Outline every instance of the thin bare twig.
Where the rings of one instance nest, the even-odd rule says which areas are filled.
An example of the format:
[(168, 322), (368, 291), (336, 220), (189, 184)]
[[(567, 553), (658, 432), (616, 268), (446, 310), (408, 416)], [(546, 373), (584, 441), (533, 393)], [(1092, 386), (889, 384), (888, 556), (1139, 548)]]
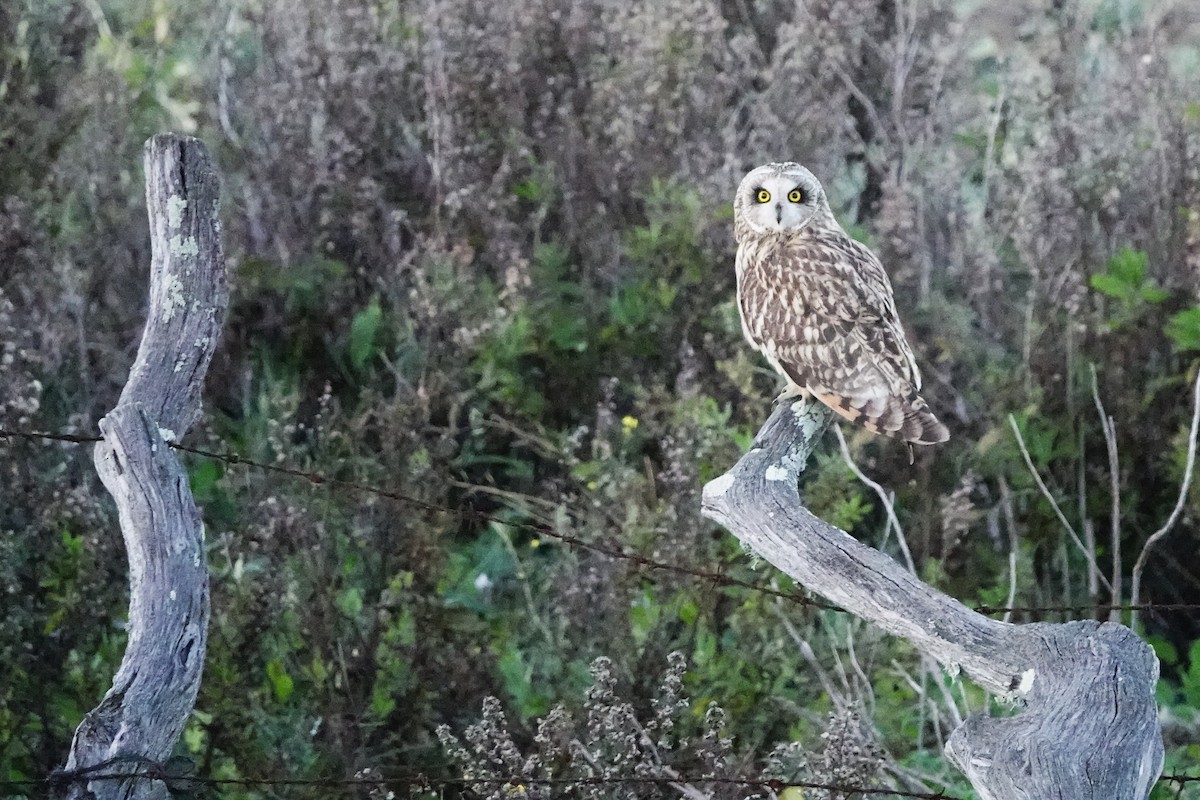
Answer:
[(865, 699), (868, 712), (871, 717), (875, 717), (876, 705), (874, 689), (872, 684), (858, 660), (855, 647), (854, 634), (855, 627), (851, 624), (847, 626), (846, 635), (846, 645), (848, 658), (860, 685), (857, 694)]
[(1014, 416), (1010, 414), (1008, 418), (1018, 444), (1021, 453), (1030, 472), (1043, 496), (1050, 504), (1055, 514), (1074, 543), (1090, 564), (1097, 572), (1100, 579), (1110, 591), (1112, 587), (1105, 575), (1100, 573), (1095, 561), (1094, 553), (1088, 550), (1073, 527), (1067, 519), (1045, 483), (1039, 474), (1025, 443)]
[(559, 504), (554, 501), (489, 485), (472, 483), (450, 478), (446, 484), (466, 491), (492, 495), (518, 504), (525, 504), (539, 506), (548, 511), (552, 512), (558, 508)]
[[(1198, 367), (1194, 390), (1193, 412), (1190, 427), (1184, 473), (1176, 505), (1163, 525), (1146, 540), (1133, 568), (1132, 577), (1130, 604), (1136, 606), (1139, 602), (1142, 576), (1152, 548), (1165, 538), (1177, 522), (1185, 506), (1193, 477), (1197, 453), (1197, 441), (1200, 430), (1200, 367)], [(1131, 629), (1138, 631), (1138, 613), (1135, 609), (1131, 614)]]
[(857, 85), (852, 77), (843, 66), (835, 61), (830, 61), (829, 66), (849, 93), (860, 103), (871, 120), (874, 129), (872, 134), (881, 142), (885, 149), (890, 150), (892, 145), (889, 133), (881, 118), (877, 107), (867, 94)]
[(889, 523), (897, 532), (898, 540), (908, 568), (913, 575), (917, 574), (917, 570), (905, 537), (903, 529), (899, 522), (894, 509), (894, 505), (887, 493), (879, 484), (866, 476), (857, 465), (851, 456), (847, 443), (839, 426), (834, 424), (833, 429), (838, 440), (841, 452), (846, 463), (857, 478), (876, 493), (884, 507)]
[[(1083, 531), (1084, 539), (1089, 553), (1095, 553), (1096, 549), (1094, 527), (1088, 513), (1087, 505), (1086, 460), (1080, 457), (1077, 473), (1077, 492), (1079, 517)], [(1093, 562), (1089, 562), (1087, 573), (1087, 588), (1089, 601), (1096, 602), (1099, 597), (1099, 573)], [(1078, 453), (1086, 453), (1086, 440), (1084, 427), (1081, 421), (1079, 428)]]
[[(1105, 440), (1110, 474), (1110, 544), (1112, 556), (1111, 602), (1114, 607), (1120, 605), (1122, 589), (1121, 524), (1119, 456), (1117, 446), (1114, 420), (1106, 412), (1099, 394), (1097, 375), (1095, 365), (1091, 364), (1091, 385), (1093, 400), (1100, 418)], [(1114, 608), (1110, 613), (1110, 621), (1119, 622), (1120, 612)]]
[(548, 625), (539, 613), (534, 598), (526, 570), (507, 530), (507, 525), (501, 522), (491, 522), (492, 527), (503, 543), (516, 568), (516, 576), (522, 588), (529, 615), (535, 626), (543, 635), (548, 645), (553, 649), (557, 646), (556, 640)]
[(849, 701), (835, 686), (828, 673), (816, 658), (815, 653), (808, 641), (802, 636), (783, 610), (780, 599), (776, 599), (769, 607), (781, 622), (802, 656), (809, 665), (824, 690), (836, 707), (840, 709), (849, 707)]
[[(1017, 568), (1019, 543), (1012, 503), (1011, 492), (1005, 479), (1002, 476), (999, 480), (999, 488), (1001, 499), (1001, 506), (1009, 540), (1009, 591), (1005, 605), (1011, 609), (1015, 601), (1017, 585)], [(1002, 622), (1011, 622), (1012, 611), (1005, 611)]]
[(1003, 110), (1007, 97), (1007, 84), (1001, 81), (989, 127), (984, 159), (984, 170), (981, 189), (982, 201), (980, 215), (981, 220), (987, 217), (991, 186), (995, 169), (995, 147), (1001, 123), (1003, 119)]
[[(683, 796), (689, 800), (711, 800), (712, 795), (703, 792), (690, 784), (682, 783), (673, 781), (669, 785)], [(669, 774), (674, 771), (669, 769), (665, 771)]]

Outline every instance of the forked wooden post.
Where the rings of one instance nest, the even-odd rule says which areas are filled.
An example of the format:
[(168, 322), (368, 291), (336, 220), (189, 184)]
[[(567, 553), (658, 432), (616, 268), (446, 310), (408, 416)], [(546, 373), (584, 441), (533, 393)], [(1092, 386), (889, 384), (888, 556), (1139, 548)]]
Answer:
[(922, 582), (890, 558), (811, 514), (802, 504), (796, 483), (832, 414), (823, 405), (799, 402), (777, 405), (750, 450), (729, 472), (704, 486), (702, 513), (727, 528), (748, 548), (808, 588), (891, 633), (903, 637), (956, 674), (960, 669), (991, 693), (1015, 703), (1016, 713), (1007, 717), (973, 716), (955, 731), (946, 745), (947, 756), (964, 772), (983, 800), (1143, 800), (1161, 773), (1164, 752), (1154, 696), (1159, 664), (1150, 647), (1122, 625), (1091, 621), (1013, 625), (984, 617)]
[(168, 445), (180, 439), (199, 415), (201, 387), (224, 320), (228, 293), (218, 217), (218, 178), (204, 145), (196, 139), (167, 134), (153, 137), (145, 146), (146, 185), (152, 249), (148, 318), (136, 359), (116, 407), (99, 423), (104, 440), (96, 446), (94, 460), (102, 481), (116, 502), (129, 561), (131, 589), (127, 648), (111, 689), (76, 729), (65, 772), (95, 769), (87, 777), (68, 785), (69, 798), (169, 798), (165, 783), (154, 778), (102, 779), (103, 774), (145, 774), (146, 764), (168, 759), (193, 709), (201, 679), (209, 616), (209, 594), (202, 522), (190, 491), (187, 474)]

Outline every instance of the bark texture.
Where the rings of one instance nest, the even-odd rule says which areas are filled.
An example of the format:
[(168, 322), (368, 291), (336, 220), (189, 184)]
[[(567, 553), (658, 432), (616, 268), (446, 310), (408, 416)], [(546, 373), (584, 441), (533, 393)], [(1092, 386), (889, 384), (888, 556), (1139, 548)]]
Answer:
[(729, 472), (705, 485), (702, 502), (703, 514), (726, 527), (749, 549), (818, 594), (907, 641), (957, 674), (961, 670), (993, 694), (1014, 704), (1016, 713), (1006, 717), (974, 716), (955, 731), (946, 745), (947, 756), (965, 773), (983, 800), (1102, 800), (1147, 798), (1161, 771), (1164, 753), (1154, 697), (1159, 665), (1152, 649), (1122, 625), (1089, 621), (1016, 625), (989, 619), (927, 585), (895, 561), (809, 513), (797, 490), (797, 480), (833, 413), (819, 403), (778, 404), (749, 451)]
[[(187, 474), (168, 444), (181, 438), (200, 413), (200, 390), (224, 320), (229, 295), (218, 218), (218, 179), (207, 151), (199, 140), (167, 134), (153, 137), (145, 147), (147, 203), (153, 243), (148, 318), (135, 362), (116, 407), (99, 422), (104, 440), (95, 447), (94, 460), (102, 482), (115, 500), (129, 561), (131, 590), (127, 648), (111, 689), (76, 729), (65, 772), (85, 771), (88, 777), (70, 783), (68, 798), (166, 798), (171, 795), (151, 764), (167, 761), (193, 709), (201, 678), (209, 617), (209, 594), (202, 522), (190, 491)], [(102, 778), (107, 774), (147, 776), (136, 778)]]

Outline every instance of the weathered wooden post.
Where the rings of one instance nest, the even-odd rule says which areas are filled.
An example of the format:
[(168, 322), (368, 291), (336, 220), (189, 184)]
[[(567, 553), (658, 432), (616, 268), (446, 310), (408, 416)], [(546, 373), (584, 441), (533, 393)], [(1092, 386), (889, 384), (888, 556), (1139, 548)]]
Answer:
[(796, 481), (830, 421), (831, 412), (822, 405), (799, 402), (777, 405), (749, 452), (730, 471), (704, 486), (702, 513), (728, 528), (744, 545), (810, 589), (889, 632), (902, 637), (955, 673), (961, 670), (993, 694), (1013, 701), (1018, 711), (1011, 717), (972, 716), (947, 741), (946, 753), (967, 776), (983, 800), (1139, 800), (1147, 797), (1162, 769), (1164, 753), (1154, 697), (1159, 665), (1150, 647), (1122, 625), (1092, 621), (1014, 625), (986, 618), (925, 584), (893, 560), (812, 515), (802, 504)]
[(88, 773), (68, 786), (68, 798), (169, 798), (165, 783), (151, 777), (104, 779), (104, 774), (146, 775), (148, 764), (167, 760), (193, 709), (202, 674), (209, 616), (209, 595), (201, 519), (190, 491), (187, 474), (168, 445), (180, 439), (199, 414), (201, 387), (224, 320), (228, 293), (218, 217), (218, 179), (204, 144), (195, 139), (168, 134), (153, 137), (145, 146), (146, 187), (152, 243), (149, 313), (137, 357), (116, 407), (99, 423), (104, 439), (96, 446), (94, 460), (102, 481), (116, 502), (129, 561), (131, 590), (127, 648), (111, 689), (76, 729), (65, 771)]

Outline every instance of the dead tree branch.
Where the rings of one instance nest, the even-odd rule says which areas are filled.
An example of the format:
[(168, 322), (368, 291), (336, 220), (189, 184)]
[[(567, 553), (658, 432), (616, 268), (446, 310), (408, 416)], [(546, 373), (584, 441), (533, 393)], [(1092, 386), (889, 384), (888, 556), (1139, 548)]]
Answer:
[(1113, 586), (1100, 570), (1095, 558), (1095, 547), (1084, 543), (1070, 523), (1036, 468), (1014, 416), (1009, 413), (1008, 420), (1026, 465), (1041, 493), (1053, 510), (1074, 544), (1084, 556), (1088, 563), (1089, 575), (1093, 575), (1111, 591)]
[(1122, 625), (1092, 621), (1014, 625), (988, 619), (923, 583), (896, 562), (812, 515), (802, 504), (796, 483), (831, 416), (824, 406), (802, 402), (777, 405), (750, 450), (728, 473), (710, 482), (703, 491), (703, 514), (727, 527), (744, 545), (808, 588), (891, 633), (904, 638), (955, 673), (961, 670), (990, 692), (1017, 705), (1020, 711), (1012, 717), (973, 716), (955, 731), (946, 745), (947, 755), (966, 774), (982, 798), (998, 800), (1056, 797), (1065, 800), (1109, 800), (1114, 797), (1146, 799), (1163, 765), (1163, 748), (1154, 693), (1159, 667), (1152, 650)]
[(1115, 422), (1112, 416), (1107, 414), (1100, 396), (1096, 371), (1094, 363), (1091, 367), (1091, 387), (1094, 404), (1099, 415), (1107, 451), (1110, 482), (1110, 547), (1112, 555), (1111, 603), (1113, 608), (1110, 612), (1110, 621), (1119, 621), (1121, 615), (1118, 608), (1121, 604), (1123, 570), (1121, 540), (1122, 529), (1121, 516), (1121, 481), (1119, 455), (1116, 437)]
[(116, 502), (129, 561), (131, 591), (126, 651), (112, 686), (98, 706), (86, 715), (74, 735), (65, 771), (83, 770), (117, 760), (124, 762), (71, 786), (68, 798), (168, 798), (168, 791), (161, 779), (103, 779), (106, 772), (141, 773), (130, 764), (166, 762), (192, 711), (203, 668), (209, 615), (209, 592), (201, 520), (190, 491), (187, 474), (167, 443), (179, 440), (200, 413), (200, 390), (223, 323), (228, 297), (218, 217), (218, 179), (206, 150), (197, 139), (162, 134), (147, 142), (145, 153), (147, 200), (153, 250), (148, 317), (137, 357), (116, 407), (99, 424), (104, 439), (96, 446), (94, 460), (102, 481)]
[[(1194, 388), (1193, 410), (1188, 437), (1188, 445), (1184, 473), (1177, 502), (1165, 523), (1147, 539), (1133, 567), (1130, 605), (1137, 606), (1140, 602), (1141, 581), (1151, 550), (1168, 535), (1180, 517), (1186, 504), (1191, 486), (1197, 454), (1197, 444), (1200, 433), (1200, 368), (1198, 368)], [(1138, 612), (1135, 608), (1131, 613), (1131, 627), (1135, 630), (1139, 630)]]

